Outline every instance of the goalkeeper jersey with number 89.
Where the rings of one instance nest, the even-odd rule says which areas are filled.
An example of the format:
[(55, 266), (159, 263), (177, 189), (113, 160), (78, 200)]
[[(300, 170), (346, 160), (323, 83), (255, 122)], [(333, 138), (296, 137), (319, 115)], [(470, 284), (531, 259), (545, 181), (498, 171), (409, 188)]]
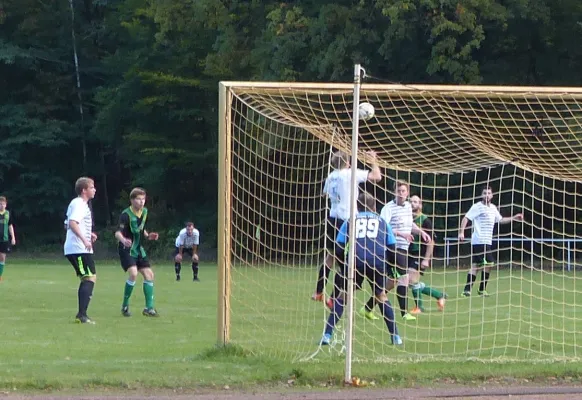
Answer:
[[(379, 269), (384, 267), (387, 247), (396, 243), (396, 239), (391, 228), (380, 215), (367, 211), (358, 213), (355, 220), (356, 266), (360, 268), (366, 265)], [(342, 225), (336, 239), (337, 243), (344, 246), (349, 242), (354, 243), (349, 240), (349, 222), (345, 221)]]

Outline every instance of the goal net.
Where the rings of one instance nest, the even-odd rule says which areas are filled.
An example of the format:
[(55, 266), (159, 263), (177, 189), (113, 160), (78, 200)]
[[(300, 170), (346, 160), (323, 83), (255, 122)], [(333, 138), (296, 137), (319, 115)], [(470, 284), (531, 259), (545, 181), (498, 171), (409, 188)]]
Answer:
[[(367, 168), (366, 150), (376, 150), (384, 178), (378, 183), (361, 185), (359, 189), (375, 195), (379, 208), (394, 198), (393, 187), (396, 179), (410, 181), (410, 194), (422, 197), (423, 212), (434, 221), (435, 248), (432, 266), (421, 281), (448, 294), (445, 310), (439, 311), (434, 299), (424, 295), (424, 312), (414, 321), (401, 320), (394, 292), (389, 293), (404, 346), (393, 346), (383, 320), (368, 320), (357, 313), (371, 294), (367, 285), (354, 296), (353, 361), (411, 360), (416, 357), (440, 359), (523, 360), (576, 359), (582, 350), (577, 333), (582, 330), (582, 305), (576, 289), (582, 285), (577, 270), (581, 214), (579, 208), (582, 174), (582, 90), (567, 88), (534, 88), (377, 85), (363, 84), (359, 101), (374, 104), (376, 117), (360, 123), (358, 167)], [(221, 83), (220, 119), (219, 270), (219, 342), (236, 344), (254, 353), (291, 360), (337, 357), (345, 344), (341, 323), (330, 346), (318, 346), (329, 311), (323, 302), (312, 301), (319, 268), (324, 262), (328, 201), (322, 191), (333, 151), (342, 150), (349, 154), (352, 128), (353, 84), (261, 83)], [(491, 297), (478, 296), (479, 273), (471, 297), (461, 297), (471, 263), (471, 243), (457, 241), (460, 221), (474, 203), (479, 202), (483, 185), (492, 187), (494, 200), (504, 218), (523, 212), (525, 221), (495, 226), (493, 241), (495, 263), (487, 289)], [(332, 294), (333, 273), (325, 292)], [(409, 308), (415, 306), (409, 289)]]

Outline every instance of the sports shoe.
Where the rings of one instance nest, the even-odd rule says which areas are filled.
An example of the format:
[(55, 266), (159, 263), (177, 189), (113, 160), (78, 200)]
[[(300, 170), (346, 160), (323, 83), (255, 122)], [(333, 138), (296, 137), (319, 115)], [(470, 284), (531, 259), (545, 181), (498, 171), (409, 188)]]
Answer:
[(446, 295), (438, 299), (437, 300), (437, 307), (439, 311), (444, 311), (446, 300)]
[(124, 317), (131, 317), (132, 314), (131, 313), (128, 306), (124, 306), (123, 308), (122, 306), (121, 312)]
[(314, 293), (311, 298), (312, 300), (317, 301), (322, 301), (324, 300), (324, 296), (323, 293)]
[(177, 275), (176, 277), (176, 281), (180, 281), (181, 279), (180, 275)]
[(324, 345), (330, 345), (332, 338), (330, 334), (326, 333), (325, 333), (321, 339), (319, 344), (323, 346)]
[(366, 311), (366, 309), (367, 308), (363, 307), (359, 310), (359, 314), (369, 320), (378, 320), (379, 318), (372, 312), (374, 311)]
[(391, 339), (392, 344), (395, 345), (401, 345), (404, 343), (399, 335), (393, 335)]
[(471, 292), (469, 291), (463, 291), (462, 294), (463, 297), (469, 297), (471, 296)]
[(144, 316), (153, 317), (159, 317), (159, 315), (155, 309), (151, 308), (150, 309), (146, 308), (145, 308), (142, 313)]
[(402, 318), (406, 321), (415, 321), (417, 318), (411, 314), (409, 313), (405, 313), (407, 314), (404, 314)]
[(194, 277), (193, 280), (194, 282), (198, 282), (201, 280), (197, 277)]
[(94, 324), (96, 323), (87, 316), (76, 316), (75, 322), (77, 323), (86, 324)]
[(424, 312), (424, 309), (418, 307), (414, 307), (410, 312), (410, 314), (415, 315), (416, 315), (420, 314)]
[(490, 294), (486, 291), (480, 291), (477, 293), (481, 296), (486, 297), (490, 297)]

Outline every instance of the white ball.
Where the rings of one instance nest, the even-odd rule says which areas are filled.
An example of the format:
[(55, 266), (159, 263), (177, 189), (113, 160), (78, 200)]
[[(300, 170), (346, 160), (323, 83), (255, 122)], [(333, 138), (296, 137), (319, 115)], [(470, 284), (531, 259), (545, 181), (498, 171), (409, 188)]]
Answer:
[(372, 118), (375, 114), (375, 110), (373, 105), (369, 103), (365, 102), (359, 104), (359, 119), (362, 120), (366, 121)]

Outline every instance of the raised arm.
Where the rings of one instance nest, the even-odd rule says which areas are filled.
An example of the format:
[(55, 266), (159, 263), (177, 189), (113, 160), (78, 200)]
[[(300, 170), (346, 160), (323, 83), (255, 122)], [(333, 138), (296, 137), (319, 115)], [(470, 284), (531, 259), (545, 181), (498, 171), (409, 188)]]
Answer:
[(368, 175), (367, 180), (373, 182), (377, 182), (381, 180), (382, 178), (382, 174), (377, 162), (377, 153), (374, 151), (369, 151), (366, 153), (371, 159), (371, 169), (368, 173)]

